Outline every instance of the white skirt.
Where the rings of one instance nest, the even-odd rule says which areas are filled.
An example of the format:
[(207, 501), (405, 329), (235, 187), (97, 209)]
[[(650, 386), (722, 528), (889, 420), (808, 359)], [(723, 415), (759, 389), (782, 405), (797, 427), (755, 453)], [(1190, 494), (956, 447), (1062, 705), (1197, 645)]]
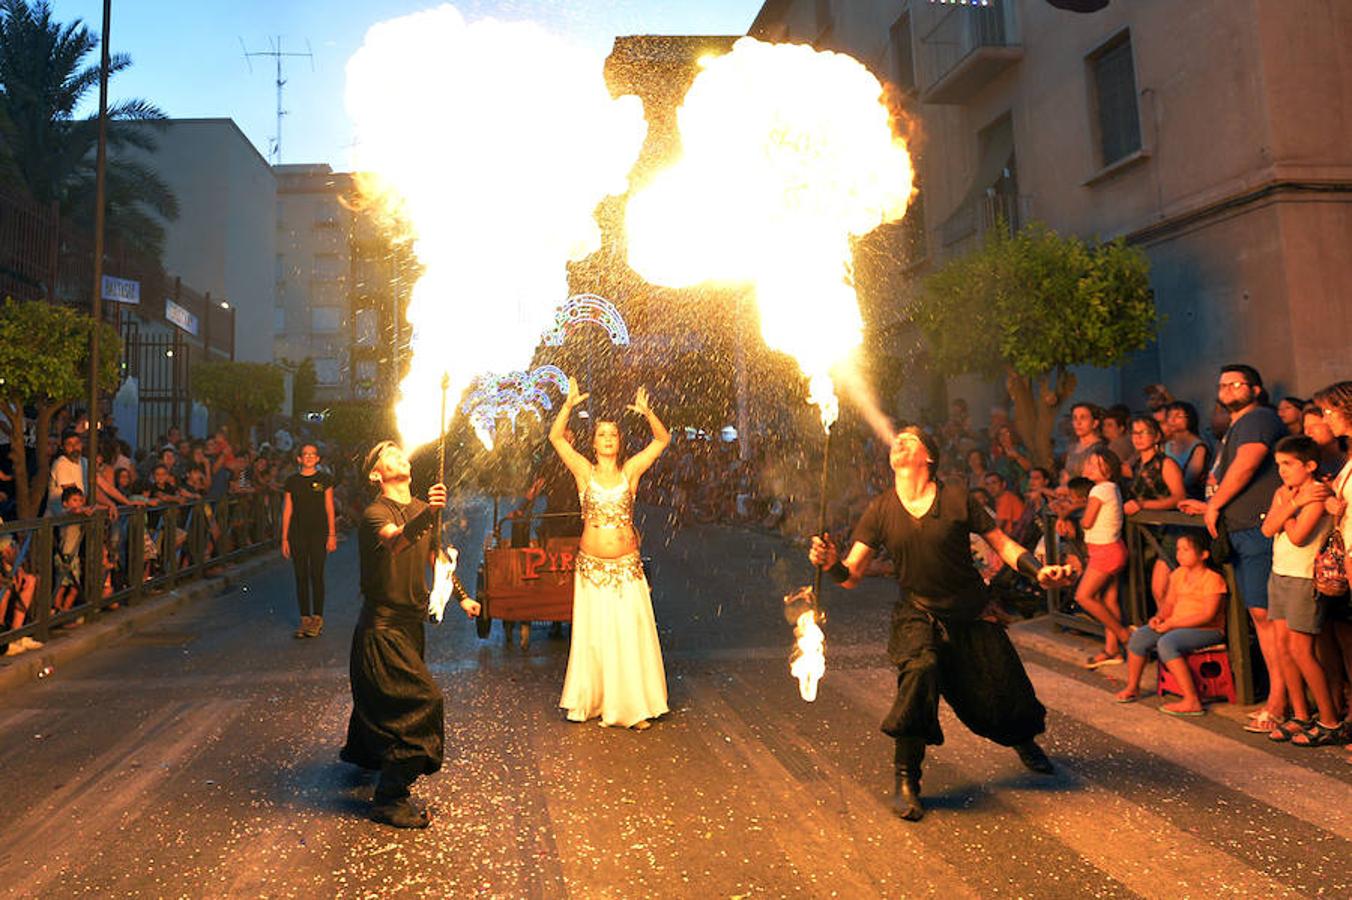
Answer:
[(600, 715), (602, 724), (627, 727), (668, 712), (665, 675), (649, 590), (638, 553), (610, 560), (581, 553), (576, 558), (570, 654), (560, 702), (569, 720), (581, 722)]

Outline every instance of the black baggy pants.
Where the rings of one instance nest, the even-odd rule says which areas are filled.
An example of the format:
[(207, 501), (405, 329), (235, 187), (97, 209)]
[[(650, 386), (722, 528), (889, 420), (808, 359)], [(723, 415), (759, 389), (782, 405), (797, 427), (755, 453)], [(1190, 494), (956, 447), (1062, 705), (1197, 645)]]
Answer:
[(325, 595), (324, 571), (327, 555), (327, 534), (322, 528), (309, 531), (292, 528), (287, 536), (295, 575), (298, 604), (301, 616), (323, 615)]
[(888, 654), (898, 669), (897, 696), (880, 729), (900, 742), (922, 740), (925, 744), (938, 745), (945, 741), (938, 717), (938, 704), (941, 696), (947, 701), (963, 724), (976, 734), (1008, 747), (1033, 739), (1045, 730), (1045, 708), (1038, 700), (1021, 660), (1003, 628), (988, 621), (943, 619), (921, 610), (904, 598), (894, 606)]

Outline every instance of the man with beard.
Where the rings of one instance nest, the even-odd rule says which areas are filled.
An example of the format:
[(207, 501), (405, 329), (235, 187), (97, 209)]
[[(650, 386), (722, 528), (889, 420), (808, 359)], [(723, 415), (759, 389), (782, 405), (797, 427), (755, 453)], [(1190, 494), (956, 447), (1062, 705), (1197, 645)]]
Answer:
[(1008, 537), (959, 479), (941, 483), (933, 475), (940, 454), (936, 441), (916, 425), (904, 426), (892, 441), (889, 458), (895, 485), (872, 501), (853, 531), (851, 548), (842, 563), (830, 536), (814, 537), (809, 559), (845, 588), (853, 588), (862, 578), (875, 551), (885, 546), (894, 560), (902, 594), (893, 611), (887, 652), (898, 669), (897, 696), (880, 728), (896, 740), (893, 812), (904, 820), (917, 821), (925, 814), (920, 797), (921, 766), (926, 745), (944, 743), (938, 715), (938, 698), (943, 695), (963, 723), (975, 733), (1016, 750), (1024, 766), (1038, 773), (1051, 774), (1054, 767), (1034, 739), (1045, 730), (1045, 711), (1003, 627), (981, 618), (988, 601), (988, 591), (971, 558), (970, 533), (980, 534), (1007, 565), (1045, 587), (1067, 581), (1065, 566), (1041, 566), (1032, 554)]
[(1269, 695), (1263, 710), (1244, 729), (1263, 734), (1280, 724), (1285, 715), (1286, 689), (1278, 661), (1275, 630), (1267, 615), (1268, 601), (1267, 585), (1272, 563), (1272, 539), (1263, 535), (1261, 525), (1271, 499), (1281, 482), (1273, 454), (1273, 446), (1288, 433), (1274, 409), (1261, 403), (1263, 386), (1259, 371), (1242, 363), (1222, 367), (1218, 385), (1218, 401), (1230, 414), (1230, 424), (1223, 437), (1207, 488), (1207, 501), (1183, 500), (1178, 508), (1187, 514), (1202, 515), (1212, 537), (1218, 537), (1222, 524), (1227, 534), (1238, 592), (1252, 618), (1269, 677)]
[[(372, 820), (402, 828), (426, 828), (430, 821), (429, 813), (410, 799), (410, 787), (418, 776), (440, 770), (444, 746), (443, 696), (425, 664), (424, 621), (429, 613), (425, 571), (434, 550), (433, 533), (438, 511), (445, 506), (446, 490), (440, 483), (430, 487), (427, 503), (410, 496), (410, 461), (393, 441), (381, 441), (367, 455), (364, 469), (381, 494), (366, 508), (358, 532), (363, 606), (350, 651), (350, 671), (353, 706), (346, 742), (340, 754), (343, 760), (380, 773), (370, 812)], [(462, 609), (471, 617), (478, 615), (480, 606), (461, 589), (456, 592)]]

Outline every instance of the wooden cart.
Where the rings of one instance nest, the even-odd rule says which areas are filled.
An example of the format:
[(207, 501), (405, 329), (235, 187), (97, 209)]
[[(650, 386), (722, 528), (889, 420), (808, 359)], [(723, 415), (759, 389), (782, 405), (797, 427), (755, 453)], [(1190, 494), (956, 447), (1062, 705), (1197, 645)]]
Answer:
[[(482, 561), (478, 570), (475, 595), (482, 608), (476, 623), (476, 632), (481, 639), (489, 637), (494, 619), (502, 620), (505, 630), (513, 623), (548, 622), (572, 622), (574, 566), (580, 537), (546, 537), (514, 542), (509, 535), (527, 523), (519, 519), (504, 519), (498, 522), (485, 546)], [(552, 517), (546, 514), (532, 517), (529, 523), (538, 526)], [(503, 537), (503, 525), (515, 525), (516, 529), (508, 528), (508, 538)], [(523, 542), (526, 546), (512, 546)]]

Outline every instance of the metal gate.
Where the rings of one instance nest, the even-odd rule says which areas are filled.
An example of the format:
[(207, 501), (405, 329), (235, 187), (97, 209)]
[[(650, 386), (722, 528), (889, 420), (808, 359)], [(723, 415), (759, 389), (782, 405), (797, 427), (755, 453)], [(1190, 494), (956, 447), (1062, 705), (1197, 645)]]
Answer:
[(191, 411), (191, 402), (189, 373), (195, 348), (183, 340), (177, 332), (170, 334), (144, 334), (136, 321), (123, 322), (125, 375), (137, 378), (139, 386), (139, 411), (136, 437), (138, 447), (155, 449), (155, 443), (175, 424), (187, 435)]

